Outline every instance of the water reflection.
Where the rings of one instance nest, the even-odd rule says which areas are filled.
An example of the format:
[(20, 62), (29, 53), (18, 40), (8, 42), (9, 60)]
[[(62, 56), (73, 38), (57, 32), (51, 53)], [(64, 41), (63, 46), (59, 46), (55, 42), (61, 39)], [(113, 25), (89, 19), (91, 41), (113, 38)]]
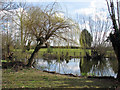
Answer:
[(112, 76), (116, 77), (117, 75), (117, 62), (116, 61), (118, 60), (109, 60), (108, 58), (101, 60), (88, 60), (84, 58), (82, 58), (80, 63), (80, 67), (81, 73), (87, 73), (88, 75), (101, 76)]
[(72, 74), (80, 76), (83, 75), (87, 75), (102, 76), (112, 76), (116, 77), (117, 75), (117, 60), (109, 60), (108, 58), (101, 60), (88, 60), (84, 58), (78, 59), (80, 58), (73, 58), (70, 60), (69, 61), (67, 64), (65, 60), (61, 61), (57, 60), (50, 60), (36, 59), (36, 64), (35, 66), (37, 69), (50, 71), (54, 71), (58, 73), (65, 74)]

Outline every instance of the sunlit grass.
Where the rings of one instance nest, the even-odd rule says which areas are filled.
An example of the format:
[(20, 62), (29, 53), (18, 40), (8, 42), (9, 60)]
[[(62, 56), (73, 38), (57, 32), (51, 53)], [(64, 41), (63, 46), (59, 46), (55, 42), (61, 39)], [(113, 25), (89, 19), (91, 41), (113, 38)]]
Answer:
[(51, 88), (106, 88), (113, 87), (115, 86), (114, 82), (110, 80), (100, 79), (91, 79), (84, 77), (71, 77), (63, 75), (56, 74), (52, 74), (44, 72), (34, 69), (26, 69), (16, 72), (13, 70), (9, 69), (5, 69), (1, 72), (3, 72), (2, 79), (3, 79), (2, 82), (2, 88), (27, 88), (25, 87), (32, 88), (48, 87)]
[(1, 62), (7, 62), (7, 60), (1, 60)]
[[(66, 55), (68, 52), (68, 56), (82, 57), (86, 56), (85, 55), (85, 52), (88, 52), (91, 56), (91, 49), (87, 49), (85, 50), (80, 48), (76, 49), (68, 48), (52, 48), (52, 52), (49, 54), (62, 55)], [(38, 57), (42, 57), (44, 55), (42, 54), (48, 53), (47, 50), (47, 48), (41, 48), (37, 54)], [(35, 49), (30, 49), (30, 50), (23, 53), (21, 54), (25, 54), (21, 56), (24, 57), (22, 56), (27, 57), (29, 58), (32, 53), (34, 50)], [(104, 56), (108, 57), (111, 56), (115, 56), (114, 52), (112, 51), (107, 51), (106, 55)], [(15, 50), (12, 51), (16, 54), (16, 57), (18, 53), (21, 58), (20, 54), (21, 55), (20, 53), (22, 51), (19, 49)]]

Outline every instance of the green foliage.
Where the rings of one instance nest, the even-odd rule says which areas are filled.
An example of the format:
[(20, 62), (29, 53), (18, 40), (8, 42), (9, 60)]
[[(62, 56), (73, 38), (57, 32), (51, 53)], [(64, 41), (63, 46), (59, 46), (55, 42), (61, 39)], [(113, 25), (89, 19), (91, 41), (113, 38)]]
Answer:
[(82, 76), (87, 76), (87, 73), (81, 73)]
[(50, 47), (48, 47), (47, 50), (48, 53), (52, 53), (53, 51), (54, 50)]
[(81, 32), (80, 37), (80, 43), (81, 47), (87, 48), (85, 47), (91, 47), (91, 43), (93, 39), (90, 33), (85, 29)]
[(7, 60), (1, 60), (1, 62), (7, 62)]

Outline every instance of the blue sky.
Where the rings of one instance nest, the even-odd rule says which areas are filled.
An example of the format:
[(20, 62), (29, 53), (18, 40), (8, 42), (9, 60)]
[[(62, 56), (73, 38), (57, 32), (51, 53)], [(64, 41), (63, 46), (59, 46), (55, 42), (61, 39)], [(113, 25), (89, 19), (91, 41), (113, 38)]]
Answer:
[[(62, 13), (63, 15), (73, 19), (74, 20), (78, 23), (79, 23), (79, 24), (81, 28), (79, 29), (83, 30), (85, 28), (88, 30), (90, 30), (88, 23), (89, 23), (88, 18), (91, 17), (93, 21), (94, 21), (96, 17), (94, 16), (98, 16), (101, 19), (106, 21), (106, 20), (108, 16), (108, 14), (106, 2), (105, 0), (83, 0), (85, 1), (81, 0), (33, 0), (35, 1), (31, 0), (27, 0), (27, 2), (31, 3), (33, 5), (38, 6), (43, 5), (43, 6), (48, 4), (49, 3), (53, 3), (51, 2), (57, 1), (59, 6), (61, 7), (61, 11), (63, 11), (66, 13)], [(85, 18), (85, 22), (86, 21), (84, 24), (83, 19), (84, 18)]]
[(68, 11), (68, 15), (72, 17), (73, 18), (77, 17), (76, 16), (76, 15), (75, 11), (81, 8), (81, 9), (84, 8), (88, 7), (90, 4), (89, 2), (60, 2), (60, 5), (64, 8), (62, 9), (66, 9)]
[[(86, 16), (86, 17), (89, 16), (93, 15), (93, 14), (101, 12), (100, 9), (101, 11), (102, 9), (103, 15), (106, 11), (103, 12), (103, 10), (107, 9), (107, 6), (105, 0), (83, 0), (85, 1), (81, 0), (36, 0), (32, 1), (30, 0), (26, 0), (29, 2), (33, 4), (34, 5), (39, 5), (37, 6), (47, 4), (52, 2), (53, 1), (57, 1), (62, 8), (62, 11), (66, 12), (64, 13), (66, 14), (70, 17), (74, 19), (76, 19), (77, 15)], [(43, 1), (45, 2), (42, 2)]]
[[(77, 17), (76, 16), (76, 15), (75, 11), (79, 9), (86, 8), (90, 6), (90, 2), (58, 2), (59, 6), (62, 8), (62, 12), (63, 10), (64, 12), (69, 14), (67, 15), (73, 18)], [(52, 3), (50, 2), (35, 2), (31, 4), (38, 6), (41, 5), (45, 5), (49, 3)]]
[[(15, 2), (26, 2), (35, 6), (39, 6), (44, 5), (42, 6), (48, 5), (48, 3), (58, 2), (58, 4), (61, 8), (59, 9), (65, 13), (59, 13), (63, 16), (66, 16), (73, 19), (74, 20), (82, 26), (86, 28), (87, 27), (88, 27), (88, 17), (91, 17), (94, 22), (96, 14), (100, 19), (105, 20), (106, 20), (106, 19), (108, 16), (106, 1), (104, 0), (12, 0)], [(86, 23), (82, 22), (83, 18), (85, 18)], [(89, 31), (89, 28), (87, 28), (88, 29)]]
[[(66, 0), (62, 0), (58, 2), (59, 6), (61, 6), (62, 9), (60, 10), (66, 12), (62, 14), (64, 15), (68, 15), (68, 17), (70, 17), (75, 20), (77, 20), (75, 21), (79, 24), (80, 28), (79, 31), (83, 30), (84, 29), (88, 29), (86, 30), (90, 31), (90, 27), (88, 19), (89, 15), (91, 17), (91, 21), (93, 20), (94, 22), (96, 14), (100, 19), (101, 19), (105, 21), (106, 21), (106, 20), (108, 16), (106, 1), (104, 0), (83, 0), (85, 1), (81, 0), (68, 0), (70, 1)], [(25, 0), (28, 2), (36, 6), (38, 6), (43, 5), (43, 6), (49, 3), (51, 3), (50, 1), (52, 0), (45, 1), (47, 0)], [(83, 22), (83, 18), (85, 18), (85, 23)], [(93, 29), (95, 25), (96, 24), (94, 24)], [(20, 1), (23, 2), (23, 1), (24, 0)], [(59, 0), (55, 0), (57, 1)], [(43, 1), (45, 2), (42, 2)]]

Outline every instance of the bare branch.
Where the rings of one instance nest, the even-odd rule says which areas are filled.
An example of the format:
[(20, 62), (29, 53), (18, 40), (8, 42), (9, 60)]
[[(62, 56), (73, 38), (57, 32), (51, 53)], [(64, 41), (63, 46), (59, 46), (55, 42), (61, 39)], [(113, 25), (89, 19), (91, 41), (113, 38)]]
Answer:
[(119, 4), (118, 0), (117, 1), (117, 10), (118, 22), (118, 27), (120, 31), (120, 22), (119, 19), (120, 21), (119, 14)]

